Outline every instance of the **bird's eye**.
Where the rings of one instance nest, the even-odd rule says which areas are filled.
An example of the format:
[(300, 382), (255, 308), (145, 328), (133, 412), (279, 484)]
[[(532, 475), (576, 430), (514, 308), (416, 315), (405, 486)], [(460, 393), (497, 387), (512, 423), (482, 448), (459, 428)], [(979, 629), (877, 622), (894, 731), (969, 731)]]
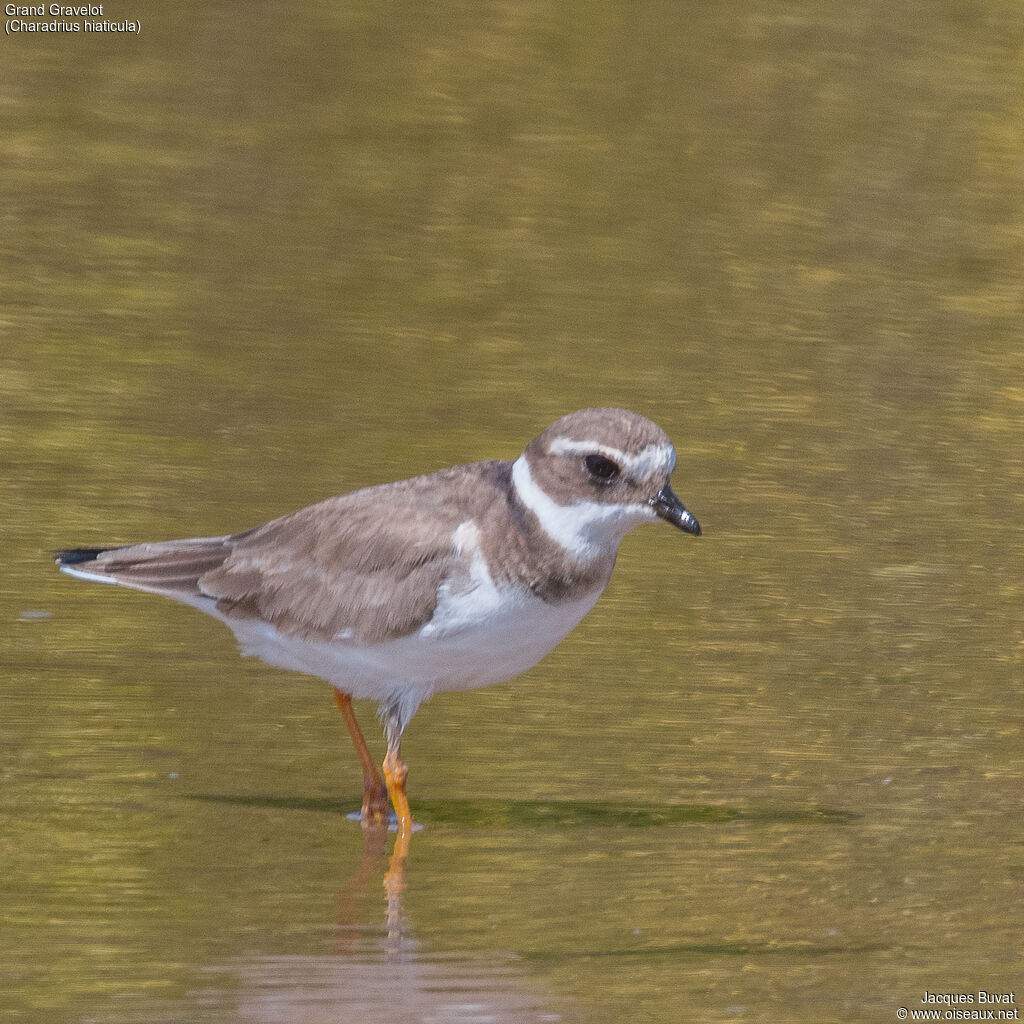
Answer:
[(593, 454), (585, 457), (584, 462), (586, 468), (591, 477), (602, 482), (610, 482), (618, 476), (620, 471), (619, 466), (614, 462), (600, 455)]

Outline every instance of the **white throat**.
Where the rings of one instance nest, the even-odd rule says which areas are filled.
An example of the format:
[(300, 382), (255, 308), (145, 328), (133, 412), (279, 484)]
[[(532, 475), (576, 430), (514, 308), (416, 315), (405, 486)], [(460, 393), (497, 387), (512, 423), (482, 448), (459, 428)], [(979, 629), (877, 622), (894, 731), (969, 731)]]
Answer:
[(530, 471), (527, 457), (524, 453), (512, 465), (512, 482), (519, 499), (537, 518), (543, 530), (574, 559), (588, 560), (614, 553), (624, 536), (636, 526), (657, 519), (651, 506), (635, 503), (621, 504), (605, 503), (576, 499), (565, 505), (557, 503), (534, 480)]

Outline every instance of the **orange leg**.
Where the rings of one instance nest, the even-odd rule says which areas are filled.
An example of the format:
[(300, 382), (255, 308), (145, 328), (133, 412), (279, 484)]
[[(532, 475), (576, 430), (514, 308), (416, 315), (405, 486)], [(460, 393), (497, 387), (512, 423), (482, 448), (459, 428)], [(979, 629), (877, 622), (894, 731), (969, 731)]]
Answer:
[(390, 781), (387, 788), (381, 778), (352, 708), (351, 696), (332, 687), (335, 702), (342, 714), (356, 750), (362, 768), (364, 785), (364, 794), (361, 812), (361, 821), (364, 828), (370, 827), (377, 828), (386, 825), (388, 814), (388, 794), (390, 787)]
[(411, 835), (413, 824), (409, 802), (406, 793), (406, 783), (408, 768), (402, 760), (400, 748), (389, 746), (383, 764), (384, 776), (388, 792), (397, 817), (399, 839)]
[(397, 817), (397, 835), (384, 882), (384, 886), (388, 895), (389, 917), (389, 928), (400, 919), (401, 895), (406, 886), (406, 869), (413, 829), (413, 824), (410, 807), (406, 793), (406, 783), (408, 768), (402, 760), (400, 747), (389, 744), (383, 764), (384, 775), (389, 795)]

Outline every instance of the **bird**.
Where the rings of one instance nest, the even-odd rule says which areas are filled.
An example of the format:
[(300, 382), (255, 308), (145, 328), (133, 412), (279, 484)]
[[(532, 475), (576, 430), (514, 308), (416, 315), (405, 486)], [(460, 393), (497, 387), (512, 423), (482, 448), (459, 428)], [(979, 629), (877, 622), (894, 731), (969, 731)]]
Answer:
[[(390, 801), (402, 836), (414, 828), (400, 741), (419, 705), (434, 692), (465, 690), (509, 680), (531, 668), (566, 637), (594, 605), (611, 578), (620, 542), (635, 526), (662, 521), (698, 537), (702, 527), (669, 486), (677, 455), (668, 435), (649, 418), (624, 408), (586, 408), (563, 416), (533, 439), (515, 460), (478, 461), (331, 497), (240, 533), (118, 546), (64, 548), (54, 555), (60, 569), (71, 576), (165, 596), (211, 615), (232, 629), (243, 655), (254, 655), (275, 667), (319, 677), (330, 683), (361, 764), (364, 788), (360, 817), (365, 828), (387, 827)], [(377, 700), (386, 744), (382, 779), (353, 710), (352, 697)]]

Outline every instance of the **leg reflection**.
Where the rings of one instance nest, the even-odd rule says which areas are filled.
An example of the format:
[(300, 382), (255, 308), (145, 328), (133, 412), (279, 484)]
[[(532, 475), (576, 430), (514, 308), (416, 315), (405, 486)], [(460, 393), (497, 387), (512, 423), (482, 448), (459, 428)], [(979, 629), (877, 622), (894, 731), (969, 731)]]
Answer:
[(381, 826), (375, 828), (364, 826), (362, 855), (357, 869), (348, 879), (336, 898), (336, 918), (337, 926), (334, 947), (335, 955), (350, 956), (356, 952), (358, 938), (365, 929), (366, 922), (369, 915), (367, 905), (371, 892), (371, 883), (379, 876), (380, 866), (387, 852), (387, 829)]
[(404, 919), (403, 906), (403, 895), (407, 885), (406, 873), (412, 833), (412, 829), (403, 829), (400, 821), (397, 835), (383, 883), (387, 899), (387, 924), (389, 940), (401, 940)]
[(378, 877), (387, 857), (387, 867), (382, 880), (386, 901), (386, 920), (387, 938), (385, 950), (389, 957), (398, 956), (406, 929), (403, 900), (407, 884), (407, 867), (411, 843), (412, 829), (398, 831), (388, 858), (388, 831), (385, 825), (367, 827), (364, 822), (362, 855), (358, 866), (337, 897), (337, 928), (335, 944), (335, 955), (346, 956), (355, 955), (361, 937), (365, 932), (368, 920), (375, 916), (367, 907), (372, 894), (374, 879)]

